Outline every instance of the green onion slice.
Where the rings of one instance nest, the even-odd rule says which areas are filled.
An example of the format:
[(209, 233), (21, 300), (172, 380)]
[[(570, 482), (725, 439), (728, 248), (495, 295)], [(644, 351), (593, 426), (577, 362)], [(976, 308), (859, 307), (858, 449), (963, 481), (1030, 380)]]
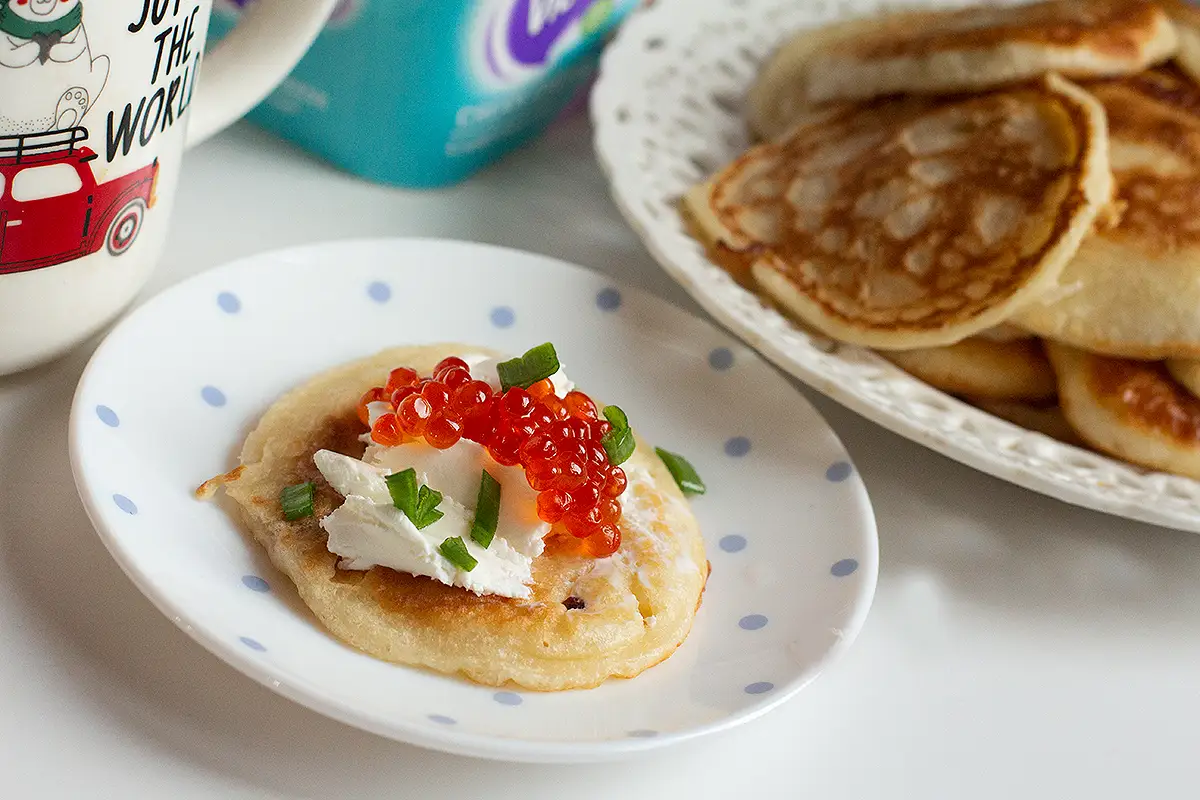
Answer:
[(627, 429), (630, 427), (627, 416), (623, 410), (619, 407), (612, 405), (604, 407), (603, 414), (616, 430)]
[(476, 566), (478, 562), (468, 551), (465, 543), (461, 537), (452, 537), (443, 541), (439, 549), (443, 556), (458, 568), (468, 572), (472, 571)]
[(548, 342), (530, 349), (523, 356), (497, 364), (497, 370), (503, 392), (514, 386), (527, 388), (544, 379), (549, 378), (559, 371), (560, 363), (553, 345)]
[(663, 462), (679, 487), (685, 495), (701, 495), (706, 493), (706, 486), (692, 465), (682, 456), (672, 453), (661, 448), (656, 448), (656, 453)]
[(610, 464), (617, 466), (629, 459), (635, 450), (636, 444), (633, 432), (630, 428), (619, 429), (615, 428), (602, 438), (601, 443), (608, 457)]
[(312, 481), (287, 487), (281, 490), (280, 501), (285, 519), (289, 521), (293, 521), (314, 515), (313, 504), (315, 485)]
[(443, 499), (443, 494), (426, 486), (421, 486), (419, 492), (416, 513), (416, 517), (410, 517), (418, 530), (425, 528), (441, 519), (445, 514), (436, 508)]
[(410, 468), (403, 471), (392, 474), (385, 478), (394, 506), (415, 522), (415, 518), (417, 514), (418, 487), (415, 469)]
[(489, 547), (494, 538), (497, 528), (501, 497), (501, 486), (489, 472), (483, 469), (477, 503), (476, 512), (470, 537), (484, 548)]

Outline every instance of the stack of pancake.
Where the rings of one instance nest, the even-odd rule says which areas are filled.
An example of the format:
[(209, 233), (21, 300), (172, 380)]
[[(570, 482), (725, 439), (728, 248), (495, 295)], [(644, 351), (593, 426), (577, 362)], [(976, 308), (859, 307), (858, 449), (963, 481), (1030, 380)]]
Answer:
[(917, 378), (1021, 425), (1154, 469), (1200, 478), (1200, 16), (1185, 0), (1053, 0), (1029, 5), (893, 14), (797, 32), (767, 59), (747, 100), (748, 122), (760, 142), (683, 198), (684, 217), (715, 261), (806, 326), (841, 341), (871, 348)]

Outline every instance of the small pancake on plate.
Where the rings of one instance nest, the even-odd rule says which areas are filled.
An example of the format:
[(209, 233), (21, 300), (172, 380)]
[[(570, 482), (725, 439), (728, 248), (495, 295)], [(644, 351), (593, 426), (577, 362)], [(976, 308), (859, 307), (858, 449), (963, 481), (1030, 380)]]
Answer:
[(881, 351), (880, 355), (905, 371), (936, 388), (954, 395), (1002, 400), (1044, 401), (1052, 399), (1056, 392), (1055, 376), (1038, 340), (1032, 339), (998, 342), (979, 337), (973, 337), (949, 346), (905, 351)]
[(1200, 400), (1172, 377), (1162, 362), (1138, 361), (1097, 355), (1063, 345), (1047, 342), (1047, 351), (1058, 377), (1060, 404), (1068, 421), (1080, 436), (1096, 449), (1127, 461), (1153, 469), (1200, 479)]
[(801, 31), (785, 42), (767, 61), (748, 96), (751, 127), (764, 139), (781, 135), (804, 108), (839, 101), (860, 101), (897, 94), (944, 94), (979, 91), (1029, 80), (1049, 72), (1080, 79), (1133, 74), (1173, 56), (1177, 46), (1175, 29), (1167, 15), (1153, 3), (1142, 0), (1055, 0), (1028, 5), (936, 11), (903, 12), (851, 20), (826, 27)]
[(997, 325), (1050, 287), (1112, 195), (1104, 111), (1092, 97), (1061, 77), (1051, 76), (1034, 83), (984, 95), (950, 99), (918, 98), (886, 101), (815, 115), (794, 127), (785, 138), (757, 146), (685, 196), (683, 214), (714, 260), (737, 275), (749, 270), (757, 287), (803, 322), (840, 341), (881, 349), (900, 350), (948, 345)]
[[(572, 539), (552, 535), (543, 554), (534, 560), (532, 596), (524, 600), (477, 594), (436, 581), (376, 566), (364, 572), (339, 569), (338, 556), (327, 549), (327, 534), (317, 522), (344, 502), (313, 464), (313, 453), (323, 449), (358, 458), (366, 447), (358, 437), (366, 432), (355, 407), (364, 391), (385, 381), (391, 368), (407, 364), (426, 376), (444, 356), (488, 352), (478, 347), (434, 345), (394, 349), (326, 372), (282, 397), (268, 410), (244, 444), (239, 468), (217, 480), (237, 504), (254, 540), (264, 547), (273, 563), (293, 581), (303, 601), (330, 632), (343, 641), (379, 659), (461, 675), (488, 686), (512, 683), (536, 691), (594, 687), (610, 677), (632, 677), (670, 656), (689, 634), (710, 569), (697, 523), (677, 485), (652, 448), (640, 441), (631, 459), (622, 465), (628, 476), (620, 549), (608, 559), (591, 558)], [(290, 522), (281, 515), (280, 490), (307, 480), (316, 483), (315, 515)]]
[(1068, 423), (1059, 406), (1055, 403), (1039, 404), (972, 398), (968, 401), (984, 411), (1028, 430), (1039, 433), (1064, 443), (1082, 447), (1085, 443)]
[(1200, 398), (1200, 360), (1186, 359), (1170, 359), (1165, 362), (1168, 371), (1175, 380), (1186, 388), (1195, 396)]
[(1189, 0), (1158, 0), (1159, 4), (1170, 16), (1175, 26), (1178, 40), (1178, 50), (1173, 61), (1194, 81), (1200, 82), (1200, 10)]
[(1059, 286), (1021, 311), (1013, 320), (1044, 337), (1102, 354), (1148, 360), (1200, 357), (1200, 89), (1174, 68), (1160, 68), (1129, 78), (1092, 84), (1088, 88), (1107, 108), (1110, 134), (1110, 158), (1117, 187), (1120, 221), (1088, 238), (1060, 275)]

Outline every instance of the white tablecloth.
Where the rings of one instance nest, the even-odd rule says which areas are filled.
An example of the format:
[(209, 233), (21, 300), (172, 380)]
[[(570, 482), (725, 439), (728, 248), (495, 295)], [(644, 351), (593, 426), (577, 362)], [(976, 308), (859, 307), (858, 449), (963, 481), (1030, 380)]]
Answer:
[[(327, 720), (264, 689), (207, 653), (153, 609), (110, 559), (85, 517), (70, 475), (65, 427), (71, 395), (93, 343), (57, 363), (0, 383), (0, 797), (226, 798), (244, 797), (549, 799), (707, 797), (885, 798), (1198, 797), (1200, 769), (1200, 537), (1139, 525), (1072, 508), (961, 467), (820, 400), (817, 404), (848, 446), (871, 493), (880, 525), (882, 566), (875, 607), (856, 646), (836, 667), (775, 713), (729, 733), (625, 763), (580, 767), (523, 766), (451, 757), (397, 744)], [(695, 312), (696, 308), (652, 261), (614, 210), (591, 153), (586, 120), (580, 118), (461, 187), (422, 194), (375, 186), (345, 175), (247, 126), (239, 126), (188, 155), (167, 252), (145, 296), (208, 267), (257, 251), (331, 238), (390, 235), (445, 236), (501, 244), (562, 257), (644, 286)]]

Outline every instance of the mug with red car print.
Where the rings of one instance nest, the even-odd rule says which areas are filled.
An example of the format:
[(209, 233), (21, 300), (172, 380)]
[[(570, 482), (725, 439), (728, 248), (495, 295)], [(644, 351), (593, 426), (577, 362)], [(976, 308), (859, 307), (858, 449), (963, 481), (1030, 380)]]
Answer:
[(183, 151), (231, 123), (269, 93), (299, 60), (336, 4), (336, 0), (261, 0), (242, 18), (237, 29), (206, 54), (204, 48), (212, 0), (0, 0), (0, 376), (55, 358), (101, 329), (129, 304), (147, 280), (162, 251)]

